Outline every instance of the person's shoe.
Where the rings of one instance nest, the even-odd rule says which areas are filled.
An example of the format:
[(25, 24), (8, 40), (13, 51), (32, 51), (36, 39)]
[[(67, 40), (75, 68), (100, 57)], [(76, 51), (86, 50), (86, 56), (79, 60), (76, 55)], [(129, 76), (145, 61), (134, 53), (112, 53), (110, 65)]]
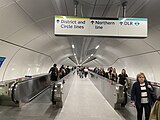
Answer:
[(52, 104), (55, 105), (56, 105), (56, 101), (53, 101)]
[(121, 107), (125, 107), (125, 105), (121, 104)]

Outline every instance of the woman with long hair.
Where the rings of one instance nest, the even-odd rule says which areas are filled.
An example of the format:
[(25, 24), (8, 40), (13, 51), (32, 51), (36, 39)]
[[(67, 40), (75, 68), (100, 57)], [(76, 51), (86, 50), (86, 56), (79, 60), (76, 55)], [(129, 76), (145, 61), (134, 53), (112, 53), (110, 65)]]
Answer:
[(121, 74), (118, 75), (118, 78), (117, 83), (118, 83), (122, 85), (123, 85), (124, 89), (124, 100), (122, 104), (121, 103), (121, 107), (125, 107), (125, 106), (127, 103), (127, 97), (128, 99), (127, 92), (127, 86), (125, 86), (129, 83), (127, 82), (128, 80), (127, 79), (128, 75), (126, 74), (126, 70), (124, 69), (122, 69)]

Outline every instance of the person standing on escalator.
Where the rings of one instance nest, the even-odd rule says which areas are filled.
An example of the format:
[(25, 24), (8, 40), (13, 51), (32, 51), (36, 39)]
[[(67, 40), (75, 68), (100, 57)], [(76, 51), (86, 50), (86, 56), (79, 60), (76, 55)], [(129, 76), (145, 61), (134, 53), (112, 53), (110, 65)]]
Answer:
[(85, 79), (87, 77), (88, 73), (88, 68), (86, 68), (84, 69), (84, 73)]
[(54, 64), (53, 67), (50, 68), (49, 73), (50, 75), (51, 73), (50, 81), (51, 79), (51, 83), (52, 97), (52, 103), (55, 104), (56, 104), (55, 99), (54, 101), (54, 96), (55, 92), (54, 94), (55, 87), (55, 83), (58, 79), (58, 71), (57, 64)]
[(122, 107), (126, 107), (125, 106), (127, 103), (127, 86), (128, 80), (127, 79), (128, 75), (126, 74), (126, 70), (124, 69), (123, 68), (121, 74), (118, 75), (118, 78), (117, 83), (121, 84), (122, 86), (123, 84), (124, 90), (124, 101), (121, 105)]
[(137, 120), (142, 120), (143, 111), (143, 107), (145, 111), (145, 120), (149, 120), (150, 113), (151, 109), (152, 101), (153, 103), (151, 93), (154, 92), (154, 89), (150, 82), (147, 81), (145, 76), (144, 73), (140, 73), (137, 75), (137, 79), (136, 79), (137, 81), (133, 84), (131, 92), (131, 101), (132, 105), (136, 107), (137, 111)]
[(51, 70), (50, 68), (49, 72), (51, 75), (51, 79), (49, 80), (53, 81), (57, 81), (58, 77), (58, 71), (57, 64), (54, 64), (52, 68), (51, 66)]

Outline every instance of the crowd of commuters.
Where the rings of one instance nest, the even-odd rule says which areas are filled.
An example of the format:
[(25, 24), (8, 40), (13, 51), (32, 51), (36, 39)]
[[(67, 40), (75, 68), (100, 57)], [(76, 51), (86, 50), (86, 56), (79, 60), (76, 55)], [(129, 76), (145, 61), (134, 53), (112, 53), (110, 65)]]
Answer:
[[(52, 104), (55, 105), (56, 103), (54, 96), (55, 95), (55, 91), (53, 90), (55, 90), (55, 86), (56, 82), (57, 81), (65, 76), (69, 73), (71, 72), (69, 71), (73, 71), (74, 67), (73, 69), (73, 66), (71, 70), (68, 65), (66, 68), (63, 64), (59, 69), (58, 71), (57, 64), (54, 64), (53, 67), (51, 67), (49, 71), (51, 83), (51, 86), (52, 90), (51, 88), (52, 96)], [(64, 79), (63, 82), (64, 83), (65, 83)]]
[(58, 71), (57, 64), (54, 64), (53, 67), (50, 68), (49, 73), (51, 76), (50, 80), (53, 81), (57, 81), (57, 80), (62, 78), (69, 73), (71, 73), (69, 72), (75, 68), (71, 68), (70, 70), (69, 66), (65, 67), (64, 65), (61, 66), (59, 70)]
[(77, 68), (77, 76), (78, 74), (80, 78), (84, 78), (85, 77), (86, 78), (88, 74), (88, 68), (86, 67), (80, 66), (78, 67)]
[(123, 106), (124, 108), (127, 103), (127, 90), (129, 87), (129, 83), (127, 78), (128, 76), (125, 69), (122, 69), (121, 73), (118, 75), (116, 71), (116, 68), (109, 67), (107, 70), (107, 72), (105, 72), (103, 68), (98, 69), (97, 67), (95, 68), (94, 68), (93, 72), (94, 72), (100, 75), (109, 79), (110, 81), (111, 79), (111, 84), (113, 84), (113, 82), (116, 83), (118, 83), (124, 86), (124, 94), (125, 98), (124, 96), (125, 99), (123, 103), (121, 104), (122, 108)]
[[(127, 103), (127, 97), (128, 99), (127, 90), (130, 89), (131, 89), (131, 104), (136, 108), (137, 112), (137, 120), (142, 120), (143, 112), (143, 108), (145, 111), (145, 120), (156, 120), (160, 120), (160, 116), (159, 113), (155, 115), (156, 112), (151, 111), (151, 109), (154, 103), (156, 102), (157, 103), (155, 104), (160, 106), (160, 102), (159, 100), (159, 104), (156, 100), (158, 100), (157, 96), (155, 94), (154, 89), (150, 82), (149, 81), (148, 82), (144, 73), (139, 73), (137, 76), (136, 81), (131, 88), (128, 78), (128, 76), (125, 69), (122, 69), (120, 74), (117, 74), (116, 69), (116, 68), (109, 67), (107, 70), (107, 72), (102, 68), (97, 68), (97, 67), (92, 70), (95, 73), (107, 78), (111, 81), (111, 84), (115, 83), (120, 84), (122, 85), (124, 89), (123, 88), (124, 96), (124, 100), (122, 104), (120, 105), (124, 108)], [(51, 75), (51, 81), (57, 81), (57, 80), (62, 78), (70, 72), (71, 70), (68, 65), (66, 68), (64, 65), (61, 66), (59, 70), (58, 69), (56, 64), (54, 64), (49, 71), (49, 72)], [(81, 66), (80, 66), (78, 67), (77, 68), (77, 76), (78, 74), (80, 78), (86, 78), (88, 73), (89, 68)], [(156, 119), (152, 119), (153, 117), (155, 118), (156, 116)], [(72, 70), (74, 69), (73, 67)], [(149, 114), (152, 113), (151, 115)], [(160, 100), (160, 96), (159, 99)], [(160, 110), (159, 111), (160, 113)], [(158, 116), (158, 119), (157, 118)]]
[[(159, 104), (159, 108), (160, 106), (160, 97), (158, 98), (155, 93), (155, 91), (152, 85), (147, 79), (144, 73), (141, 73), (137, 74), (136, 82), (133, 85), (131, 89), (131, 104), (136, 108), (137, 112), (137, 120), (142, 120), (143, 112), (143, 108), (145, 112), (145, 120), (160, 120), (160, 109), (158, 111), (156, 106), (156, 110), (156, 111), (153, 112), (153, 110), (152, 111), (151, 113), (151, 108), (154, 109), (155, 110), (155, 107), (153, 108), (152, 107), (156, 101), (156, 105), (157, 107)], [(102, 76), (107, 78), (112, 81), (116, 83), (118, 83), (124, 86), (124, 102), (120, 105), (124, 108), (127, 103), (127, 89), (131, 87), (127, 78), (128, 78), (128, 76), (125, 69), (122, 69), (121, 73), (118, 76), (115, 68), (110, 67), (106, 70), (108, 71), (106, 73), (103, 68), (97, 68), (97, 67), (92, 71)], [(155, 118), (157, 119), (154, 119)]]

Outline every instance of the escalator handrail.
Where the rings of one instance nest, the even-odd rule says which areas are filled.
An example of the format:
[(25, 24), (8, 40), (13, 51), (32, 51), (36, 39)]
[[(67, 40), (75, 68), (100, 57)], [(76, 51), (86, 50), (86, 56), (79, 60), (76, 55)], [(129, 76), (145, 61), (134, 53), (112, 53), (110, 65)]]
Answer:
[[(20, 104), (19, 103), (18, 99), (17, 101), (15, 97), (15, 92), (18, 84), (21, 84), (27, 82), (31, 80), (34, 80), (35, 78), (42, 77), (42, 76), (37, 76), (33, 78), (26, 78), (25, 80), (21, 81), (19, 81), (12, 84), (14, 85), (10, 88), (12, 89), (11, 92), (11, 97), (12, 101), (16, 104)], [(47, 74), (43, 75), (43, 76), (47, 76), (49, 74)]]
[[(13, 87), (10, 89), (12, 89), (11, 92), (11, 97), (12, 101), (16, 104), (19, 104), (19, 102), (20, 101), (16, 100), (15, 95), (16, 87), (17, 89), (18, 84), (22, 84), (31, 80), (34, 80), (35, 78), (42, 77), (42, 76), (37, 76), (33, 78), (26, 78), (26, 79), (22, 81), (18, 81), (14, 83), (13, 82)], [(66, 75), (58, 81), (56, 83), (60, 82), (64, 82), (64, 80), (71, 72), (70, 73)], [(47, 74), (43, 75), (43, 76), (47, 76), (51, 74)]]
[(12, 88), (11, 94), (11, 98), (12, 100), (15, 104), (19, 104), (19, 101), (15, 99), (15, 93), (17, 85), (19, 82), (15, 82)]

